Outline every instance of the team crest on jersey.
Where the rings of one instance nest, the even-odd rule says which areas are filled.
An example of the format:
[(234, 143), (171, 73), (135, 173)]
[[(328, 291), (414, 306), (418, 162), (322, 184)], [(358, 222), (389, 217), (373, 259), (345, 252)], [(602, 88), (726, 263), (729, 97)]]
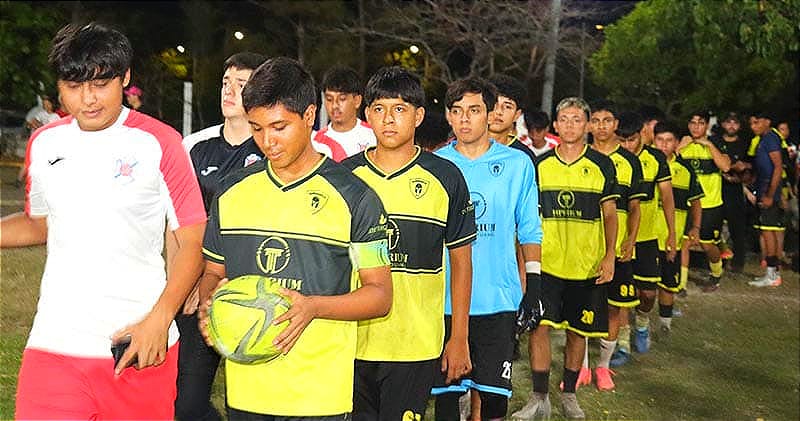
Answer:
[(560, 206), (565, 209), (571, 209), (575, 204), (575, 197), (573, 192), (566, 190), (561, 190), (558, 194), (557, 201)]
[(690, 161), (690, 165), (691, 165), (693, 169), (698, 170), (700, 167), (700, 160), (696, 159), (691, 159)]
[(271, 275), (281, 272), (288, 264), (291, 257), (291, 251), (287, 242), (282, 238), (273, 236), (266, 239), (258, 246), (256, 259), (259, 268), (264, 274)]
[(318, 212), (327, 204), (328, 196), (321, 192), (317, 191), (309, 191), (308, 193), (310, 197), (309, 205), (312, 214), (316, 214)]
[(244, 160), (243, 166), (246, 167), (262, 159), (260, 156), (254, 153), (250, 153)]
[(504, 167), (504, 163), (500, 161), (495, 161), (488, 164), (489, 166), (489, 170), (492, 175), (496, 177), (498, 177), (502, 174)]
[(416, 199), (420, 199), (422, 197), (427, 193), (429, 183), (427, 180), (416, 178), (409, 181), (409, 186), (412, 193)]
[(114, 165), (114, 175), (113, 177), (116, 182), (123, 185), (129, 184), (135, 181), (134, 174), (134, 170), (138, 162), (135, 158), (127, 157), (123, 158), (117, 159)]
[(470, 192), (470, 198), (475, 210), (475, 220), (480, 219), (484, 214), (487, 208), (487, 204), (485, 198), (478, 192)]
[(589, 176), (589, 175), (591, 171), (589, 167), (587, 166), (583, 166), (581, 170), (584, 177), (585, 176)]

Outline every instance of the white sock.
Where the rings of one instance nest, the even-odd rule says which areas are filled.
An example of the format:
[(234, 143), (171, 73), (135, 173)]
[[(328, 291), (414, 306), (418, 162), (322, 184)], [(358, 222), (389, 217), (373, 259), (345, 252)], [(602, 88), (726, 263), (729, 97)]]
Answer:
[(615, 349), (618, 340), (610, 341), (604, 339), (600, 339), (600, 356), (598, 360), (597, 367), (603, 367), (608, 368), (609, 366), (610, 360)]
[(584, 356), (583, 363), (582, 367), (589, 367), (589, 353), (588, 338), (584, 338), (585, 342), (585, 351)]

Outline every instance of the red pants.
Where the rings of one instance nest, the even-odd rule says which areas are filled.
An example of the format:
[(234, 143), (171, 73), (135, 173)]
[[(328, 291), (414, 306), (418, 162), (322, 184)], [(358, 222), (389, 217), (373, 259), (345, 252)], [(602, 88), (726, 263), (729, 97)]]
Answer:
[(35, 349), (25, 349), (18, 377), (15, 420), (63, 419), (78, 420), (117, 420), (121, 419), (156, 420), (172, 420), (174, 416), (174, 402), (176, 395), (177, 362), (179, 345), (177, 343), (168, 349), (166, 361), (158, 367), (150, 367), (139, 371), (132, 367), (125, 369), (120, 376), (115, 376), (113, 358), (86, 358), (60, 355)]

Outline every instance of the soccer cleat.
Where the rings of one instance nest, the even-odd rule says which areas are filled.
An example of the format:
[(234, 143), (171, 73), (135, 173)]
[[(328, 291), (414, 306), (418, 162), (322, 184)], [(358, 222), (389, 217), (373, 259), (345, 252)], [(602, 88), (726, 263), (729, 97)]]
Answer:
[(551, 415), (551, 405), (548, 394), (533, 392), (530, 398), (524, 407), (512, 414), (512, 419), (516, 421), (541, 420), (549, 420)]
[[(581, 367), (576, 384), (576, 390), (583, 385), (591, 385), (592, 379), (591, 369), (588, 367)], [(559, 386), (561, 391), (565, 390), (564, 389), (564, 385), (563, 380)]]
[(595, 370), (595, 379), (598, 390), (605, 391), (609, 391), (614, 390), (615, 386), (611, 376), (616, 374), (613, 371), (606, 367), (597, 367)]
[(648, 353), (650, 346), (650, 337), (648, 328), (636, 328), (634, 334), (634, 346), (637, 352), (642, 353)]
[(674, 309), (673, 307), (672, 317), (674, 318), (678, 318), (683, 316), (683, 311), (676, 307)]
[(778, 275), (774, 277), (770, 277), (766, 275), (753, 281), (748, 282), (749, 285), (757, 287), (779, 287), (782, 283), (782, 278)]
[(623, 348), (618, 348), (612, 355), (609, 366), (614, 367), (618, 367), (626, 364), (630, 359), (630, 353), (627, 349)]
[(702, 292), (707, 293), (718, 291), (720, 282), (720, 277), (716, 277), (712, 275), (709, 278), (701, 287)]
[(562, 415), (567, 419), (575, 419), (580, 420), (585, 419), (585, 414), (578, 404), (577, 399), (575, 393), (563, 393), (561, 401), (562, 405)]
[(723, 250), (720, 255), (720, 258), (724, 260), (728, 260), (733, 258), (734, 254), (731, 250), (726, 248), (726, 249)]

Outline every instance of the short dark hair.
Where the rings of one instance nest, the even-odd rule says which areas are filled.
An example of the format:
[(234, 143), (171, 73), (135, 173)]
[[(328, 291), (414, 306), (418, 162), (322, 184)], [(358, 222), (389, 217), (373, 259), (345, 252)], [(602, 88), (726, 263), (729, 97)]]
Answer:
[(131, 66), (133, 50), (129, 40), (125, 35), (118, 31), (102, 24), (93, 22), (83, 26), (71, 24), (61, 28), (52, 40), (52, 46), (48, 60), (59, 80), (81, 82), (97, 79), (110, 79), (124, 76)]
[(250, 52), (241, 52), (232, 55), (225, 60), (223, 67), (223, 71), (227, 71), (229, 68), (234, 67), (240, 70), (254, 70), (256, 69), (267, 60), (267, 57), (261, 54)]
[(525, 110), (523, 114), (524, 120), (526, 126), (529, 130), (534, 129), (540, 130), (543, 129), (549, 129), (550, 124), (550, 120), (548, 114), (543, 111), (537, 110)]
[(321, 89), (323, 92), (328, 90), (337, 92), (361, 95), (362, 93), (362, 85), (361, 78), (355, 70), (346, 66), (334, 66), (327, 70), (323, 76)]
[(753, 117), (761, 119), (769, 119), (771, 122), (773, 119), (772, 114), (769, 112), (765, 110), (761, 109), (754, 111), (750, 114), (752, 118)]
[(654, 136), (659, 134), (668, 132), (673, 134), (678, 140), (680, 133), (676, 125), (670, 122), (666, 121), (659, 121), (654, 127), (653, 132), (654, 130)]
[(641, 115), (635, 112), (629, 111), (620, 113), (617, 117), (619, 121), (616, 134), (626, 139), (636, 133), (640, 132), (644, 125)]
[(509, 98), (515, 102), (518, 109), (523, 110), (527, 107), (524, 106), (527, 97), (527, 93), (523, 84), (517, 79), (504, 74), (495, 74), (494, 76), (490, 77), (489, 82), (495, 85), (497, 96), (503, 96)]
[(425, 116), (421, 124), (415, 129), (415, 143), (427, 150), (432, 150), (443, 143), (448, 139), (450, 132), (450, 127), (441, 111), (434, 111), (432, 107), (430, 112), (426, 112)]
[(599, 99), (591, 102), (590, 106), (592, 113), (600, 111), (606, 111), (610, 113), (616, 117), (617, 115), (617, 109), (615, 105), (610, 101), (603, 99)]
[(639, 109), (639, 113), (642, 119), (643, 123), (649, 122), (654, 120), (658, 121), (662, 121), (666, 119), (665, 115), (658, 107), (651, 105), (644, 105)]
[(380, 68), (376, 73), (371, 76), (365, 87), (364, 94), (365, 105), (369, 106), (373, 101), (384, 98), (400, 98), (416, 107), (422, 107), (425, 103), (425, 94), (418, 76), (403, 68), (398, 66)]
[(445, 104), (448, 109), (452, 107), (455, 102), (461, 100), (466, 93), (481, 94), (487, 109), (487, 112), (491, 112), (494, 108), (496, 103), (496, 91), (494, 86), (484, 79), (477, 77), (471, 77), (458, 80), (449, 85), (445, 97)]
[(270, 108), (276, 105), (280, 104), (295, 113), (302, 115), (310, 105), (316, 105), (316, 90), (313, 78), (309, 72), (298, 62), (286, 57), (275, 57), (266, 61), (253, 72), (242, 92), (243, 105), (246, 112), (258, 107)]
[(709, 122), (710, 118), (710, 114), (708, 111), (704, 110), (695, 110), (689, 114), (689, 120), (696, 116), (701, 118), (707, 123)]

